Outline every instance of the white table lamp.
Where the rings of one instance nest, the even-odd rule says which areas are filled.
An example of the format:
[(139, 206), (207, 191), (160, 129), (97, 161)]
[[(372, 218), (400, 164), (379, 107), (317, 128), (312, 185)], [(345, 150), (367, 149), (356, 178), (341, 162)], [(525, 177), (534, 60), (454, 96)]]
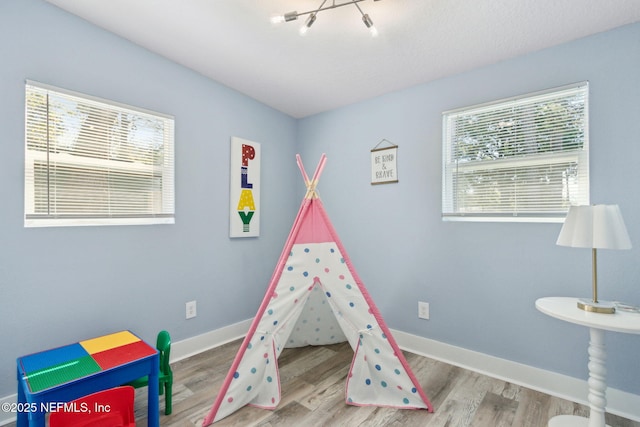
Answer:
[(597, 287), (597, 249), (630, 249), (632, 246), (618, 205), (593, 205), (589, 206), (571, 206), (557, 240), (557, 245), (582, 248), (592, 248), (592, 300), (582, 299), (578, 301), (578, 307), (587, 311), (601, 313), (615, 313), (615, 308), (612, 303), (599, 301)]

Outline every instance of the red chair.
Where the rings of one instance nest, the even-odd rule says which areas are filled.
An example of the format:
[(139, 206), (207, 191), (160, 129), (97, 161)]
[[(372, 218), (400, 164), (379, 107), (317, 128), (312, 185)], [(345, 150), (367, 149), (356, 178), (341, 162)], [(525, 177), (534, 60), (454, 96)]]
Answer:
[(76, 399), (62, 407), (60, 411), (51, 413), (49, 420), (49, 427), (122, 427), (135, 426), (134, 404), (135, 390), (130, 386), (123, 386), (101, 391)]

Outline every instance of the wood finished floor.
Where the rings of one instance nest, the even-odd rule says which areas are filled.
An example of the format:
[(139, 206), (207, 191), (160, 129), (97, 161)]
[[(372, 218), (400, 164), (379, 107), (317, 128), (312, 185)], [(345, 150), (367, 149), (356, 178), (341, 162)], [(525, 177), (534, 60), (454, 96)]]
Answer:
[[(544, 427), (552, 416), (560, 414), (589, 415), (587, 407), (417, 355), (405, 352), (405, 357), (435, 408), (435, 412), (371, 407), (357, 407), (344, 404), (344, 385), (353, 354), (348, 343), (328, 346), (285, 349), (279, 359), (282, 399), (276, 411), (244, 407), (213, 426), (273, 427), (278, 426), (331, 426), (474, 427)], [(184, 427), (200, 426), (203, 418), (210, 409), (241, 342), (238, 340), (174, 364), (174, 396), (173, 413), (169, 416), (161, 415), (161, 426)], [(146, 389), (138, 390), (136, 410), (141, 426), (146, 424)], [(640, 423), (607, 414), (607, 423), (613, 427), (640, 427)], [(164, 401), (161, 397), (160, 407), (164, 409)]]
[[(405, 352), (405, 357), (435, 408), (434, 414), (423, 410), (403, 410), (388, 408), (347, 406), (344, 402), (344, 386), (353, 353), (347, 342), (329, 346), (285, 349), (279, 359), (282, 399), (277, 411), (270, 411), (246, 406), (212, 426), (272, 427), (279, 426), (330, 426), (465, 427), (544, 427), (553, 415), (563, 414), (589, 415), (587, 407), (417, 355)], [(199, 426), (212, 405), (241, 341), (238, 340), (173, 364), (174, 379), (173, 402), (173, 413), (167, 417), (162, 411), (160, 422), (163, 427), (186, 427)], [(146, 426), (146, 388), (136, 390), (136, 415), (138, 426)], [(640, 423), (607, 414), (607, 424), (613, 427), (640, 427)], [(160, 409), (164, 412), (164, 397), (160, 397)]]

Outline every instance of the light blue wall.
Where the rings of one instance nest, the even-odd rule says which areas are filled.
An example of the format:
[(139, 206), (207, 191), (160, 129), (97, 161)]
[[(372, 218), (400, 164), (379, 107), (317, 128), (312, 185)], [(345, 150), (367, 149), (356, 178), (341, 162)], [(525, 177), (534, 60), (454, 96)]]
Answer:
[[(450, 344), (585, 379), (587, 374), (588, 329), (551, 319), (534, 309), (535, 299), (546, 296), (590, 296), (591, 251), (555, 246), (561, 224), (485, 223), (441, 222), (441, 120), (443, 111), (586, 80), (590, 81), (591, 199), (593, 203), (619, 203), (635, 248), (629, 251), (599, 251), (600, 297), (640, 304), (640, 167), (640, 23), (556, 47), (300, 120), (298, 140), (305, 158), (316, 158), (325, 151), (329, 159), (318, 188), (332, 221), (362, 278), (390, 327)], [(640, 336), (608, 334), (610, 386), (640, 395)], [(384, 138), (398, 145), (398, 184), (370, 186), (370, 150)], [(417, 319), (417, 300), (430, 302), (431, 321)]]
[[(128, 327), (150, 341), (162, 327), (169, 330), (176, 341), (250, 318), (255, 314), (300, 202), (291, 194), (291, 182), (300, 180), (295, 161), (295, 120), (249, 98), (104, 31), (41, 0), (1, 0), (0, 11), (0, 198), (0, 398), (16, 393), (15, 358), (21, 355)], [(176, 224), (171, 226), (88, 227), (23, 229), (24, 113), (24, 79), (30, 79), (176, 116)], [(229, 146), (232, 135), (262, 143), (262, 220), (260, 239), (228, 239), (229, 186)], [(198, 317), (185, 321), (185, 301), (198, 301)]]
[[(329, 214), (358, 271), (390, 327), (481, 352), (585, 379), (588, 331), (550, 318), (534, 310), (534, 301), (541, 296), (590, 294), (590, 252), (555, 246), (560, 224), (445, 223), (440, 220), (441, 150), (441, 112), (446, 110), (584, 80), (591, 83), (591, 156), (592, 202), (620, 204), (634, 247), (631, 251), (599, 252), (601, 296), (639, 304), (640, 251), (640, 169), (635, 165), (640, 153), (640, 24), (634, 25), (298, 121), (131, 44), (39, 0), (1, 0), (0, 7), (0, 177), (0, 311), (0, 397), (15, 393), (15, 358), (23, 354), (126, 327), (152, 341), (159, 328), (168, 328), (176, 341), (252, 317), (262, 297), (304, 191), (293, 157), (298, 149), (311, 172), (323, 151), (329, 158), (318, 188)], [(165, 226), (23, 229), (24, 82), (26, 78), (174, 115), (176, 119), (176, 225)], [(228, 239), (228, 148), (231, 135), (263, 143), (262, 232), (260, 239)], [(610, 385), (640, 395), (640, 337), (608, 333)], [(370, 186), (369, 151), (384, 137), (399, 145), (399, 184)], [(417, 320), (417, 300), (431, 302), (431, 321)], [(184, 321), (184, 302), (198, 300), (198, 318)]]

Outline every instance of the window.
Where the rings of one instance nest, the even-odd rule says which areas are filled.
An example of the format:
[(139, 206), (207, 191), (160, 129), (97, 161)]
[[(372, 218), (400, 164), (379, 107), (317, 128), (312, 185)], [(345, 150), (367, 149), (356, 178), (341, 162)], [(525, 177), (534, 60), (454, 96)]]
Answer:
[(26, 87), (25, 178), (25, 227), (77, 225), (151, 224), (174, 224), (174, 121), (172, 117), (27, 81)]
[(589, 204), (588, 113), (588, 82), (557, 89), (443, 113), (443, 167), (442, 216), (446, 220), (562, 222), (570, 205)]

